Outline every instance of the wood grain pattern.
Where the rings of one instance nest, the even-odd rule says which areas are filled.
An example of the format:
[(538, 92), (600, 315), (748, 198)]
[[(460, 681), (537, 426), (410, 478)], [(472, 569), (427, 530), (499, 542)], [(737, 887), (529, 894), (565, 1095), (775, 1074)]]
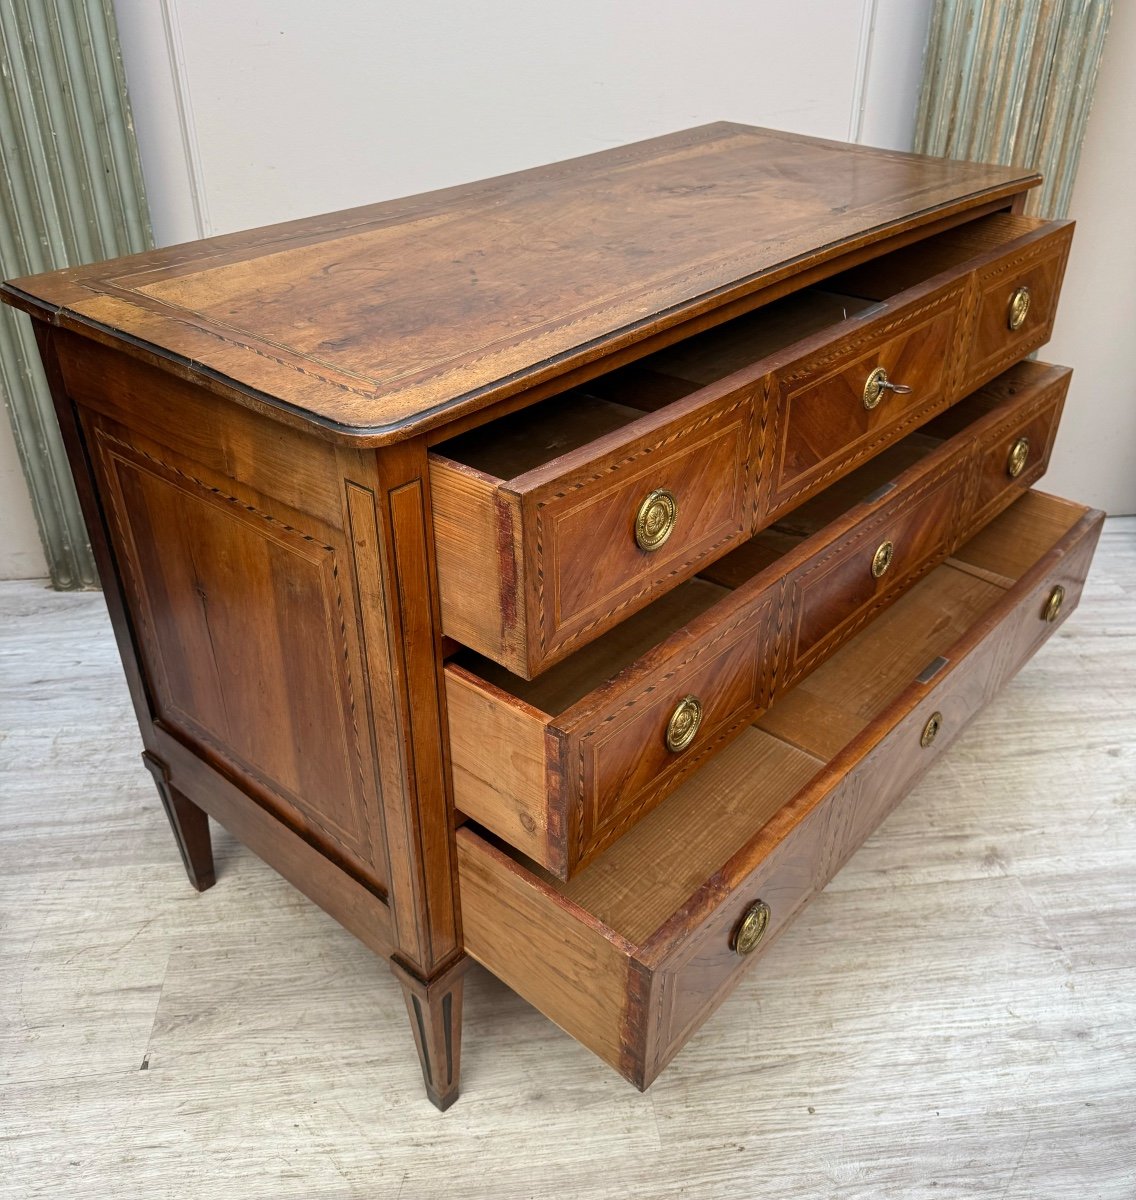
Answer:
[(960, 638), (991, 605), (1012, 580), (1002, 575), (999, 584), (955, 568), (956, 560), (949, 559), (951, 570), (937, 570), (918, 582), (890, 608), (876, 617), (871, 626), (873, 637), (851, 644), (802, 678), (756, 721), (758, 726), (806, 752), (828, 760), (877, 717), (899, 688), (934, 662), (944, 646)]
[(238, 482), (262, 503), (271, 497), (294, 511), (333, 528), (340, 527), (339, 498), (331, 447), (295, 430), (219, 400), (206, 391), (81, 337), (58, 338), (63, 386), (76, 403), (128, 429), (151, 448), (165, 447), (176, 440), (176, 452), (182, 460), (198, 465), (214, 478)]
[(447, 723), (441, 681), (441, 642), (433, 533), (429, 518), (430, 496), (425, 447), (420, 442), (405, 444), (382, 455), (340, 448), (337, 454), (346, 524), (350, 532), (359, 624), (372, 668), (369, 719), (385, 774), (380, 796), (389, 855), (391, 908), (397, 937), (390, 964), (401, 982), (428, 1098), (440, 1111), (450, 1107), (459, 1094), (464, 955), (456, 896), (455, 817), (448, 764)]
[(916, 246), (909, 246), (877, 256), (868, 262), (833, 278), (829, 286), (856, 296), (879, 301), (918, 285), (937, 275), (956, 271), (962, 265), (978, 259), (986, 260), (1001, 255), (1022, 239), (1049, 240), (1052, 234), (1072, 228), (1069, 221), (1046, 221), (1011, 211), (1003, 211), (976, 219), (920, 240)]
[[(949, 384), (951, 400), (967, 394), (1048, 341), (1075, 223), (1068, 221), (1046, 221), (1012, 212), (1000, 212), (922, 240), (916, 253), (911, 246), (899, 249), (839, 276), (830, 285), (860, 296), (882, 300), (901, 289), (917, 286), (931, 275), (955, 273), (965, 263), (970, 269), (965, 328)], [(1011, 294), (1021, 284), (1031, 288), (1031, 306), (1025, 323), (1017, 332), (1008, 329), (1008, 307)]]
[(529, 802), (532, 796), (550, 795), (555, 785), (549, 777), (548, 718), (544, 713), (475, 677), (453, 663), (446, 668), (446, 693), (450, 738), (451, 769), (456, 802), (464, 814), (497, 833), (535, 861), (551, 864), (562, 864), (564, 831), (556, 826), (556, 812), (550, 803), (542, 808)]
[[(964, 407), (970, 422), (953, 418), (937, 437), (923, 432), (881, 457), (896, 472), (885, 489), (878, 488), (878, 459), (844, 481), (833, 500), (822, 495), (793, 514), (791, 533), (761, 534), (690, 581), (529, 683), (479, 658), (460, 655), (446, 668), (456, 806), (563, 880), (612, 843), (743, 729), (773, 698), (811, 671), (952, 551), (973, 530), (1007, 506), (1044, 467), (1070, 372), (1064, 369), (1024, 363), (994, 389)], [(671, 712), (689, 694), (703, 704), (703, 721), (691, 746), (676, 754), (666, 748), (665, 733)], [(991, 455), (1004, 461), (1009, 440), (1033, 430), (1038, 453), (1022, 478), (988, 470)], [(884, 540), (894, 543), (893, 565), (878, 579), (870, 571), (875, 550)]]
[[(916, 579), (945, 556), (961, 536), (962, 477), (956, 459), (934, 472), (926, 472), (921, 480), (885, 505), (876, 519), (863, 521), (849, 536), (834, 540), (787, 580), (785, 610), (788, 617), (788, 649), (781, 681), (785, 686), (809, 671), (848, 636), (849, 629), (861, 624), (903, 592)], [(875, 555), (886, 542), (893, 546), (890, 564), (879, 578), (873, 572)]]
[(416, 197), (15, 282), (6, 295), (63, 325), (108, 332), (135, 355), (156, 346), (163, 362), (203, 378), (240, 404), (254, 400), (334, 429), (387, 441), (412, 434), (516, 390), (739, 296), (751, 297), (783, 274), (1025, 190), (1039, 180), (1019, 169), (953, 163), (720, 123), (538, 169)]
[[(772, 450), (763, 473), (766, 483), (754, 529), (764, 527), (778, 512), (787, 510), (931, 417), (948, 403), (946, 384), (948, 366), (958, 341), (965, 280), (930, 288), (915, 288), (882, 317), (861, 316), (850, 323), (851, 330), (772, 373), (770, 384), (775, 425), (771, 436)], [(909, 394), (885, 393), (876, 407), (867, 409), (862, 396), (869, 373), (882, 366), (893, 383), (913, 389)]]
[(155, 755), (186, 795), (225, 830), (368, 947), (375, 954), (389, 958), (398, 945), (398, 932), (393, 926), (389, 896), (358, 876), (349, 862), (337, 858), (302, 827), (281, 821), (280, 815), (257, 802), (177, 740), (159, 727), (148, 733)]
[(955, 557), (977, 569), (988, 572), (995, 578), (1019, 577), (1039, 555), (1045, 546), (1067, 532), (1074, 525), (1076, 509), (1069, 502), (1045, 493), (1031, 491), (1025, 503), (1013, 505), (997, 523), (975, 533), (966, 543), (965, 553), (959, 552)]
[[(665, 805), (639, 822), (580, 874), (566, 883), (555, 883), (556, 891), (638, 946), (643, 944), (674, 915), (687, 899), (809, 782), (826, 761), (750, 726), (739, 737), (687, 781)], [(715, 820), (705, 820), (711, 810)]]
[[(609, 852), (567, 885), (532, 873), (467, 829), (459, 831), (461, 879), (472, 878), (474, 895), (465, 917), (470, 952), (643, 1089), (760, 956), (738, 957), (731, 948), (731, 934), (746, 907), (759, 897), (774, 908), (773, 922), (760, 948), (763, 952), (911, 786), (1075, 606), (1099, 533), (1103, 515), (1065, 504), (1071, 526), (1006, 590), (986, 584), (985, 604), (959, 638), (949, 621), (932, 622), (930, 640), (922, 611), (909, 607), (896, 627), (870, 626), (831, 660), (850, 675), (884, 654), (895, 638), (914, 637), (945, 660), (938, 670), (895, 680), (874, 716), (825, 759), (806, 752), (816, 720), (807, 713), (791, 740), (771, 748), (771, 732), (750, 730)], [(719, 793), (724, 784), (734, 793), (725, 810), (744, 815), (736, 849), (704, 832), (707, 788)], [(943, 565), (924, 582), (928, 593), (949, 580), (938, 599), (944, 618), (955, 611), (957, 568)], [(1057, 580), (1069, 581), (1071, 598), (1056, 624), (1041, 618), (1041, 597)], [(1048, 501), (1035, 506), (1027, 495), (1017, 505), (1050, 529)], [(942, 731), (927, 747), (919, 737), (932, 711), (940, 713)], [(684, 896), (696, 863), (706, 868), (706, 877)], [(991, 536), (1011, 537), (1015, 521), (1002, 528), (996, 518)], [(776, 799), (745, 803), (762, 795), (766, 778)], [(612, 1043), (613, 1021), (621, 1020), (620, 1044)], [(570, 955), (539, 950), (573, 945)]]
[(476, 648), (493, 648), (496, 658), (523, 674), (529, 671), (528, 624), (524, 601), (525, 563), (522, 541), (522, 516), (518, 498), (498, 488), (497, 481), (461, 464), (440, 460), (431, 454), (429, 466), (437, 571), (442, 592), (442, 621), (444, 633), (458, 643)]
[[(564, 460), (554, 479), (537, 471), (517, 484), (525, 517), (526, 557), (532, 566), (525, 592), (534, 662), (544, 666), (643, 605), (653, 594), (694, 573), (699, 564), (747, 535), (758, 454), (752, 391), (744, 389), (684, 413), (681, 402), (670, 421), (634, 440), (609, 449), (601, 443)], [(634, 536), (635, 517), (643, 500), (656, 489), (669, 490), (678, 500), (675, 531), (658, 550), (643, 552)]]
[[(393, 486), (386, 482), (393, 555), (393, 584), (400, 594), (401, 662), (405, 690), (400, 724), (406, 744), (404, 761), (411, 765), (406, 796), (409, 809), (407, 828), (417, 844), (407, 861), (411, 874), (421, 876), (416, 899), (423, 938), (418, 944), (418, 959), (410, 959), (428, 976), (461, 950), (461, 938), (456, 907), (452, 845), (454, 817), (449, 778), (446, 769), (446, 719), (440, 683), (440, 659), (433, 585), (433, 556), (430, 552), (424, 455), (419, 446), (412, 468), (422, 474)], [(397, 479), (399, 462), (382, 463)], [(375, 714), (380, 722), (387, 714)]]
[[(1051, 334), (1073, 232), (1072, 223), (1061, 223), (1055, 233), (1046, 227), (1023, 238), (1013, 246), (1014, 253), (1000, 252), (994, 261), (976, 272), (966, 373), (962, 375), (957, 386), (960, 393), (969, 391), (1045, 343)], [(1023, 286), (1030, 288), (1031, 302), (1024, 324), (1016, 331), (1010, 331), (1008, 320), (1010, 298), (1016, 289)]]
[[(1056, 372), (1044, 377), (1042, 364), (1026, 362), (1005, 373), (987, 386), (987, 393), (997, 394), (1004, 389), (1018, 389), (1032, 377), (1039, 384), (1034, 399), (1015, 414), (1013, 419), (1001, 421), (975, 459), (969, 472), (967, 510), (967, 531), (972, 532), (984, 527), (991, 513), (1001, 510), (1008, 479), (1012, 478), (1012, 487), (1024, 491), (1044, 474), (1053, 448), (1070, 380), (1068, 372)], [(1009, 475), (1009, 460), (1011, 451), (1020, 438), (1028, 441), (1028, 457), (1024, 468), (1015, 478)]]
[(158, 720), (207, 749), (351, 854), (380, 886), (386, 886), (386, 852), (381, 827), (372, 828), (370, 816), (378, 806), (358, 713), (362, 664), (344, 619), (345, 603), (335, 547), (290, 524), (296, 518), (278, 505), (266, 512), (130, 445), (130, 433), (95, 417), (89, 426), (102, 492), (111, 517), (113, 539), (144, 648), (144, 667), (156, 700)]
[[(612, 1066), (619, 1068), (624, 1050), (623, 1025), (633, 987), (630, 963), (632, 948), (586, 912), (559, 898), (554, 891), (465, 827), (456, 834), (466, 952), (489, 967), (513, 989)], [(554, 953), (540, 953), (540, 946), (555, 947)]]

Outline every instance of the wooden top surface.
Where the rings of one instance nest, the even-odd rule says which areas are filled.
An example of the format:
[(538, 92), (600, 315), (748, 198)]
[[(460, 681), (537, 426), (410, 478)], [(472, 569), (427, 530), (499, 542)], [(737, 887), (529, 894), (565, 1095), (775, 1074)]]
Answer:
[(130, 348), (243, 403), (272, 408), (377, 445), (401, 440), (759, 289), (792, 272), (918, 225), (1020, 192), (1039, 180), (1032, 172), (864, 148), (729, 123), (718, 123), (491, 180), (5, 283), (4, 299), (63, 325)]

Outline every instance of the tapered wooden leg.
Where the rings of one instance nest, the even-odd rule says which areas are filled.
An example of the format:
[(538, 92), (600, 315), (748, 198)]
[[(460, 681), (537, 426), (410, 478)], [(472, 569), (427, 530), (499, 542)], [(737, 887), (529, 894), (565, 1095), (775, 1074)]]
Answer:
[(401, 984), (421, 1064), (427, 1096), (440, 1111), (445, 1111), (459, 1096), (463, 979), (470, 960), (464, 956), (431, 982), (423, 982), (395, 960), (391, 960), (391, 969)]
[(215, 872), (207, 814), (172, 786), (166, 764), (147, 751), (141, 757), (155, 779), (157, 788), (191, 885), (200, 893), (215, 884)]

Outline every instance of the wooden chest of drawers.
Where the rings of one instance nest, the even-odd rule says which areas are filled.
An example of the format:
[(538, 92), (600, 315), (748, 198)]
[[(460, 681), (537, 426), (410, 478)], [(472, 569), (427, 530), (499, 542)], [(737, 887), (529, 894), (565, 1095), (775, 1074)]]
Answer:
[(390, 963), (403, 988), (430, 1098), (444, 1108), (458, 1095), (462, 972), (473, 957), (641, 1088), (645, 1088), (785, 926), (1077, 604), (1102, 515), (1030, 489), (1047, 467), (1070, 372), (1027, 359), (1050, 332), (1073, 227), (1021, 215), (1036, 176), (718, 124), (495, 180), (5, 284), (4, 297), (33, 316), (153, 775), (193, 885), (214, 883), (208, 819), (214, 817)]

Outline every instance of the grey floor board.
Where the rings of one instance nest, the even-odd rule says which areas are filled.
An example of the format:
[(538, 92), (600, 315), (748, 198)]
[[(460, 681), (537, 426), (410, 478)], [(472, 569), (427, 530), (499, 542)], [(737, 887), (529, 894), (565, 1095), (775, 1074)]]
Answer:
[(715, 1198), (1134, 1200), (1136, 1187), (1136, 519), (1109, 520), (1080, 610), (873, 836), (645, 1095), (639, 1094), (479, 967), (468, 977), (463, 1098), (444, 1116), (425, 1103), (401, 995), (384, 965), (223, 832), (215, 830), (219, 884), (201, 896), (189, 889), (139, 752), (138, 738), (100, 595), (54, 593), (34, 582), (0, 584), (0, 1197), (418, 1198), (423, 1197)]

